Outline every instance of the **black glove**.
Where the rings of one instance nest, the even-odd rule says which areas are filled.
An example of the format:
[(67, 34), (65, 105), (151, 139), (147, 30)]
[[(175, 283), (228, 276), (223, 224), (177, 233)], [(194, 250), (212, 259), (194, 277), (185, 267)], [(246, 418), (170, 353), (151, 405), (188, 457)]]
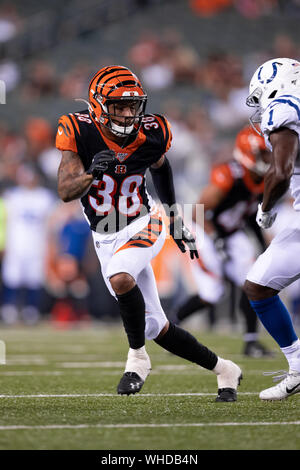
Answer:
[(174, 221), (170, 223), (169, 228), (170, 234), (181, 251), (185, 254), (186, 250), (185, 244), (186, 244), (190, 252), (191, 259), (194, 259), (194, 257), (199, 258), (199, 255), (197, 250), (196, 243), (194, 237), (187, 227), (186, 228), (181, 217), (177, 216)]
[(86, 172), (88, 174), (92, 174), (95, 179), (102, 179), (103, 175), (103, 174), (107, 169), (110, 163), (116, 160), (115, 153), (114, 151), (108, 149), (106, 150), (101, 151), (94, 155), (92, 162), (90, 166)]

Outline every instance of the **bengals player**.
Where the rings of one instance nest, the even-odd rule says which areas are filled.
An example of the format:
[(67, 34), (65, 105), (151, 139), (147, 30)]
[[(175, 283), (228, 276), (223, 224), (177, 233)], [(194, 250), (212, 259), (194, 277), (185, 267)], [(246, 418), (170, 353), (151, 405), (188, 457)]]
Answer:
[[(230, 279), (237, 287), (242, 287), (247, 273), (255, 260), (255, 248), (251, 240), (245, 231), (246, 227), (254, 232), (263, 251), (266, 247), (263, 235), (255, 220), (257, 206), (262, 197), (264, 186), (263, 177), (269, 165), (270, 153), (267, 149), (263, 137), (256, 133), (251, 126), (246, 126), (237, 134), (232, 160), (220, 164), (214, 165), (211, 171), (209, 184), (205, 187), (200, 196), (198, 204), (204, 204), (204, 241), (200, 251), (200, 257), (192, 268), (197, 288), (197, 294), (182, 305), (176, 313), (177, 323), (198, 310), (217, 304), (224, 293), (225, 287), (225, 279)], [(243, 292), (240, 301), (240, 308), (245, 317), (246, 329), (244, 336), (244, 355), (257, 357), (270, 354), (257, 340), (258, 336), (257, 330), (258, 326), (257, 317), (246, 296)], [(196, 210), (194, 216), (196, 221)]]
[(177, 210), (171, 166), (166, 156), (172, 137), (170, 126), (166, 118), (157, 114), (145, 114), (147, 96), (138, 78), (128, 68), (121, 66), (108, 66), (99, 70), (90, 82), (88, 108), (83, 111), (62, 116), (59, 120), (55, 146), (63, 152), (58, 172), (58, 193), (64, 202), (80, 198), (84, 213), (92, 232), (96, 252), (100, 262), (103, 276), (110, 293), (117, 299), (129, 344), (129, 349), (125, 370), (117, 388), (119, 394), (130, 394), (139, 392), (151, 368), (151, 362), (145, 348), (145, 339), (152, 340), (167, 350), (217, 373), (219, 394), (217, 401), (235, 401), (237, 388), (241, 374), (240, 367), (219, 357), (196, 340), (192, 335), (168, 321), (160, 303), (150, 261), (162, 248), (165, 238), (165, 229), (161, 216), (147, 192), (145, 181), (145, 172), (149, 167), (159, 199), (169, 210), (169, 232), (183, 253), (188, 248), (192, 260), (198, 256), (193, 235), (185, 226)]

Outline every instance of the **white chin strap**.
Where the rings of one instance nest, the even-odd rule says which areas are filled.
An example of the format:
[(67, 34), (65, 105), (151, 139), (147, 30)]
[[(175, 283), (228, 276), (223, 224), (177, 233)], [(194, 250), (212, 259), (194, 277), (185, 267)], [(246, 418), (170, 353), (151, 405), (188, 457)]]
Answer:
[(134, 124), (125, 127), (123, 126), (119, 126), (113, 122), (111, 120), (111, 130), (115, 135), (120, 136), (128, 135), (132, 132), (134, 128)]

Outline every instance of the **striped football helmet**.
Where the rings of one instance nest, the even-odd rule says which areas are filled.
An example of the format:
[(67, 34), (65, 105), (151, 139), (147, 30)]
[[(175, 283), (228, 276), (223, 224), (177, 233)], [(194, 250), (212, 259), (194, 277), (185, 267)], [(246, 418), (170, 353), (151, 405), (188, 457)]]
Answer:
[(237, 135), (235, 143), (235, 147), (233, 153), (234, 158), (238, 161), (245, 167), (249, 169), (262, 177), (265, 174), (269, 167), (269, 163), (266, 163), (264, 156), (268, 153), (265, 142), (264, 138), (257, 133), (252, 127), (248, 125), (241, 130)]
[[(115, 135), (119, 137), (124, 137), (130, 134), (137, 134), (140, 128), (147, 101), (147, 94), (145, 93), (139, 80), (128, 68), (121, 66), (109, 66), (101, 69), (95, 74), (90, 83), (89, 88), (89, 111), (92, 119), (106, 127)], [(130, 110), (126, 115), (121, 111), (124, 107)]]

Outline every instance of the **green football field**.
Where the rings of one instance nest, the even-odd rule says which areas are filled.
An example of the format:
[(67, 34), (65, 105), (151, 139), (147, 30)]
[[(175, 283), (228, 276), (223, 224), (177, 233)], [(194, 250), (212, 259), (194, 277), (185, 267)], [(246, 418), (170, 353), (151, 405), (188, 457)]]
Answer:
[(98, 450), (255, 450), (300, 450), (300, 393), (283, 402), (261, 402), (258, 397), (259, 390), (272, 385), (272, 379), (263, 375), (263, 371), (274, 371), (286, 368), (286, 362), (271, 338), (263, 336), (264, 343), (275, 351), (275, 357), (266, 359), (247, 359), (241, 354), (242, 338), (239, 333), (193, 332), (198, 339), (223, 357), (234, 360), (242, 367), (244, 378), (239, 389), (238, 401), (234, 403), (215, 403), (217, 387), (215, 375), (166, 352), (150, 341), (146, 344), (152, 360), (152, 371), (140, 393), (134, 396), (117, 396), (116, 387), (123, 372), (127, 351), (127, 343), (123, 332), (118, 325), (109, 326), (98, 324), (92, 327), (63, 330), (47, 325), (31, 328), (2, 329), (0, 339), (5, 342), (7, 364), (0, 366), (1, 385), (0, 398), (0, 450), (24, 449), (75, 450), (93, 449)]

